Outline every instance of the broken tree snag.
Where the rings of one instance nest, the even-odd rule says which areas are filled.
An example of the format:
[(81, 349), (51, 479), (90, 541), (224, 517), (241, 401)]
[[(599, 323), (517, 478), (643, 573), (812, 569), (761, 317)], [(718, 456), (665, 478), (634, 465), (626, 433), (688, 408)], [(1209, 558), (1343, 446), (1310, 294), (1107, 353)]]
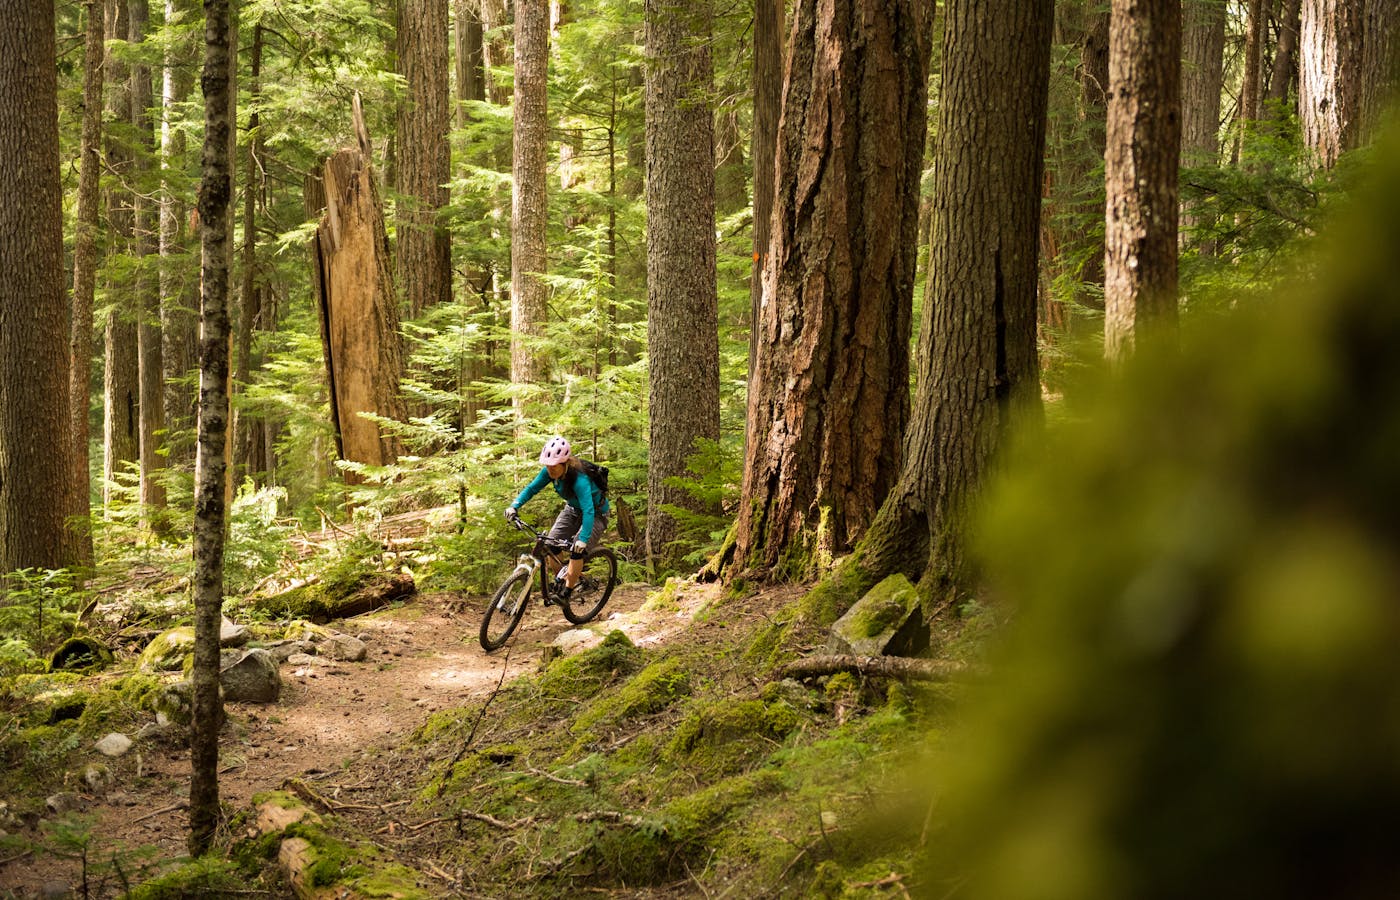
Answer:
[[(309, 179), (305, 199), (309, 211), (324, 210), (312, 244), (313, 269), (337, 450), (342, 460), (373, 465), (393, 464), (400, 452), (399, 440), (360, 413), (369, 413), (399, 421), (406, 419), (398, 388), (403, 369), (398, 314), (387, 237), (366, 135), (357, 96), (354, 107), (357, 146), (340, 150), (327, 160), (319, 182)], [(360, 480), (347, 471), (347, 483)]]
[(774, 681), (786, 678), (808, 678), (845, 672), (853, 672), (865, 676), (879, 676), (903, 680), (948, 681), (960, 675), (976, 672), (964, 663), (897, 657), (864, 657), (845, 655), (824, 655), (804, 658), (784, 665), (775, 674)]

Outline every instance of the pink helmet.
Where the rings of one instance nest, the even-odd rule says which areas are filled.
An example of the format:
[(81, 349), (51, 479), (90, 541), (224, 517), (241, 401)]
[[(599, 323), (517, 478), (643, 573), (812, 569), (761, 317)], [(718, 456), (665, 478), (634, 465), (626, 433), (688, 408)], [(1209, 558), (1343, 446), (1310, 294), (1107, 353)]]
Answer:
[(540, 454), (539, 459), (540, 464), (546, 466), (561, 464), (569, 459), (571, 452), (571, 445), (563, 436), (555, 436), (546, 442)]

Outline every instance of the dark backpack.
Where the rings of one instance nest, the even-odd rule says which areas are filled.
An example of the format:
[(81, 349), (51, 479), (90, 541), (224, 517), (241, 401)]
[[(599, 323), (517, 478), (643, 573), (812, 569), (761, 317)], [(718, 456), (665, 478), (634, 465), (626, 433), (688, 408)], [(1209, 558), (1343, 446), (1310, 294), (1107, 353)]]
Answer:
[(606, 498), (608, 490), (608, 475), (609, 471), (607, 467), (585, 459), (579, 458), (583, 471)]

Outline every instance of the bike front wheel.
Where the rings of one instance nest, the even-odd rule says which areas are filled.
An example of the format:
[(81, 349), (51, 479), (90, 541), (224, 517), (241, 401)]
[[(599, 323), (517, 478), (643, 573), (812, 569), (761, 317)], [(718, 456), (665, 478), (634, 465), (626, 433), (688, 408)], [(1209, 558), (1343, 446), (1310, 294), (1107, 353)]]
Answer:
[(522, 619), (532, 585), (532, 572), (521, 570), (512, 574), (498, 589), (484, 613), (480, 631), (480, 645), (488, 652), (498, 649), (508, 640)]
[(561, 603), (561, 610), (568, 622), (581, 626), (595, 618), (607, 602), (617, 582), (617, 564), (615, 555), (608, 548), (596, 548), (584, 557), (582, 576), (568, 598)]

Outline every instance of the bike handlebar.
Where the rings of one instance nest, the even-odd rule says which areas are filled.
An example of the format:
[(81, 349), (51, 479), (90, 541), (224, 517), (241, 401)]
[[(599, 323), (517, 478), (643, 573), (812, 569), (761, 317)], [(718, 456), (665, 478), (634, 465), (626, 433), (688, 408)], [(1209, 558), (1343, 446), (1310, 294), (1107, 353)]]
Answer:
[(562, 540), (552, 539), (544, 532), (539, 530), (535, 525), (525, 520), (517, 514), (513, 519), (509, 520), (513, 526), (522, 531), (530, 534), (547, 545), (556, 549), (566, 549), (571, 546), (571, 542)]

